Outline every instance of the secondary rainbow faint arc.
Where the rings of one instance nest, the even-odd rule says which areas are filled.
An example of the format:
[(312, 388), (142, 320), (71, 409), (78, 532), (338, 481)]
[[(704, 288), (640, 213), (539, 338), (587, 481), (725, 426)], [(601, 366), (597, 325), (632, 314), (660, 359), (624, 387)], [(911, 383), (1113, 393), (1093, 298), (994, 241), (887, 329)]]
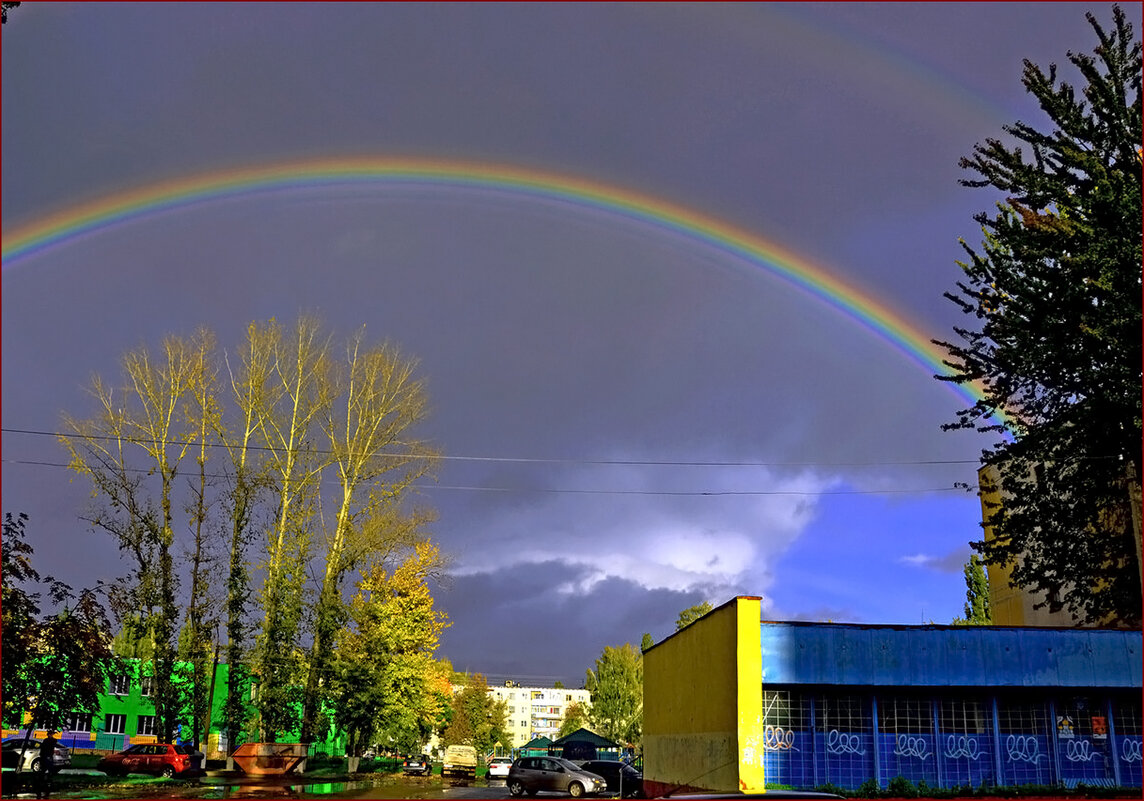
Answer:
[[(293, 161), (199, 173), (115, 193), (54, 213), (4, 233), (1, 257), (5, 268), (44, 250), (95, 232), (155, 215), (213, 201), (281, 189), (368, 183), (413, 184), (461, 188), (490, 189), (570, 203), (633, 219), (703, 243), (747, 261), (790, 282), (862, 324), (917, 363), (937, 374), (949, 374), (942, 362), (943, 354), (919, 328), (869, 294), (832, 275), (824, 268), (770, 240), (681, 205), (621, 187), (549, 171), (480, 162), (384, 157), (360, 157)], [(972, 404), (983, 396), (977, 388), (950, 384), (952, 389)]]

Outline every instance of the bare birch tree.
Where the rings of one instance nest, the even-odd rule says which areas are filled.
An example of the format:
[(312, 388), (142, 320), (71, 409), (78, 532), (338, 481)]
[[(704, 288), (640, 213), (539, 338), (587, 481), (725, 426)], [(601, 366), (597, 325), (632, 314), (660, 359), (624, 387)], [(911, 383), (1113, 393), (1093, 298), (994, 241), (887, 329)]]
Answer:
[(202, 338), (209, 335), (201, 331), (189, 340), (173, 336), (165, 338), (161, 352), (155, 357), (145, 348), (127, 353), (122, 362), (125, 385), (117, 391), (94, 376), (91, 391), (100, 408), (95, 418), (80, 420), (64, 415), (65, 435), (60, 438), (70, 454), (72, 469), (92, 480), (94, 495), (103, 497), (106, 503), (96, 507), (88, 522), (114, 536), (122, 549), (134, 557), (134, 582), (124, 592), (140, 617), (136, 622), (151, 639), (151, 672), (155, 685), (156, 735), (168, 741), (173, 737), (182, 706), (174, 679), (179, 608), (176, 602), (178, 583), (174, 562), (173, 508), (177, 470), (194, 440), (194, 427), (188, 424), (183, 406), (198, 381), (202, 362), (194, 355), (208, 347)]
[(255, 331), (272, 355), (270, 379), (260, 407), (256, 411), (259, 432), (264, 443), (269, 478), (272, 482), (275, 516), (266, 541), (263, 582), (260, 594), (263, 622), (254, 663), (257, 685), (256, 703), (263, 739), (274, 742), (281, 733), (295, 728), (298, 721), (297, 706), (301, 700), (302, 662), (299, 640), (305, 584), (305, 568), (310, 558), (321, 473), (326, 459), (315, 447), (331, 398), (328, 340), (317, 320), (305, 316), (297, 322), (291, 339), (286, 339), (279, 324), (271, 319), (263, 331)]
[(303, 742), (313, 738), (325, 688), (329, 688), (334, 638), (344, 618), (343, 584), (347, 573), (363, 563), (383, 562), (403, 548), (411, 547), (422, 535), (426, 514), (403, 509), (411, 485), (431, 469), (435, 456), (427, 444), (410, 438), (411, 428), (424, 419), (428, 402), (423, 383), (415, 377), (416, 362), (404, 359), (396, 348), (387, 344), (367, 346), (364, 326), (347, 344), (345, 361), (335, 383), (338, 394), (324, 421), (331, 467), (336, 473), (340, 492), (333, 527), (326, 537), (313, 617), (314, 629), (309, 661), (301, 731)]

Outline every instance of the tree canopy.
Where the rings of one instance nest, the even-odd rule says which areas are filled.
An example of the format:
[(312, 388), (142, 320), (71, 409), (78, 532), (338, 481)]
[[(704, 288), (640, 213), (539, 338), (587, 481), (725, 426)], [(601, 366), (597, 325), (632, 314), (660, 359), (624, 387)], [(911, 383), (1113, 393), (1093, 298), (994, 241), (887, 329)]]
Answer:
[(436, 610), (426, 581), (442, 565), (438, 549), (430, 543), (423, 543), (390, 575), (378, 564), (364, 573), (358, 585), (358, 592), (350, 603), (348, 624), (338, 633), (332, 680), (337, 722), (350, 734), (352, 754), (375, 742), (392, 742), (404, 752), (419, 752), (439, 723), (448, 693), (443, 698), (439, 687), (445, 680), (444, 667), (433, 659), (442, 630), (449, 625), (444, 614)]
[(988, 579), (980, 556), (974, 552), (964, 566), (963, 571), (967, 589), (963, 618), (956, 618), (951, 622), (955, 625), (990, 625), (992, 621)]
[(488, 691), (487, 680), (481, 673), (467, 678), (461, 691), (453, 693), (449, 721), (441, 737), (442, 745), (464, 744), (474, 746), (479, 754), (488, 754), (495, 746), (510, 747), (513, 740), (507, 730), (507, 705), (505, 701), (494, 698)]
[(952, 375), (938, 378), (979, 388), (982, 397), (945, 429), (975, 429), (998, 437), (982, 454), (982, 461), (996, 470), (998, 487), (988, 486), (990, 471), (983, 471), (982, 492), (1000, 489), (1002, 500), (985, 513), (994, 535), (973, 544), (989, 564), (1012, 565), (1012, 583), (1042, 596), (1053, 612), (1065, 608), (1082, 621), (1139, 626), (1141, 619), (1141, 574), (1138, 506), (1142, 435), (1141, 218), (1141, 48), (1123, 11), (1116, 7), (1111, 31), (1087, 15), (1098, 42), (1091, 55), (1069, 52), (1068, 60), (1084, 82), (1079, 89), (1058, 77), (1056, 64), (1046, 70), (1026, 60), (1021, 81), (1048, 119), (1039, 127), (1021, 121), (1003, 128), (1009, 139), (987, 138), (960, 165), (977, 176), (960, 181), (964, 186), (994, 189), (1002, 195), (992, 212), (975, 215), (984, 239), (976, 249), (963, 242), (968, 258), (956, 290), (945, 293), (969, 319), (953, 329), (960, 341), (944, 342)]
[[(112, 652), (112, 636), (98, 587), (75, 593), (67, 584), (39, 574), (32, 565), (33, 550), (26, 540), (26, 515), (6, 513), (0, 543), (0, 579), (2, 586), (3, 625), (1, 629), (3, 661), (2, 682), (3, 719), (6, 724), (20, 725), (24, 711), (30, 715), (29, 732), (35, 728), (60, 729), (72, 713), (98, 713), (99, 699), (111, 674), (122, 669), (121, 661)], [(42, 613), (40, 585), (46, 585), (50, 602), (63, 606), (57, 613)]]
[(594, 731), (611, 740), (634, 746), (641, 741), (643, 712), (643, 665), (641, 652), (629, 643), (618, 647), (606, 646), (602, 654), (595, 660), (595, 669), (587, 669), (585, 687), (591, 694), (590, 720)]
[[(232, 351), (219, 353), (212, 334), (202, 328), (190, 337), (167, 336), (157, 351), (142, 347), (124, 355), (118, 384), (95, 375), (90, 386), (95, 408), (90, 418), (65, 415), (65, 433), (59, 437), (71, 456), (71, 468), (91, 482), (94, 503), (87, 522), (112, 536), (131, 564), (131, 575), (116, 584), (113, 607), (129, 638), (148, 640), (145, 671), (155, 679), (156, 735), (168, 741), (181, 722), (191, 722), (195, 737), (208, 729), (211, 662), (214, 633), (225, 630), (229, 681), (224, 713), (228, 742), (235, 747), (255, 707), (260, 738), (271, 741), (300, 729), (303, 741), (311, 741), (329, 722), (322, 713), (334, 684), (333, 643), (347, 616), (346, 585), (353, 570), (396, 565), (428, 538), (423, 528), (433, 513), (412, 504), (415, 483), (431, 469), (436, 455), (412, 430), (426, 415), (427, 399), (413, 362), (388, 343), (368, 343), (363, 328), (348, 338), (340, 354), (319, 320), (303, 316), (291, 327), (272, 320), (249, 324), (244, 340)], [(175, 679), (178, 659), (190, 663), (189, 697)], [(189, 548), (176, 547), (175, 531), (190, 531)], [(190, 599), (181, 615), (180, 600)]]
[(590, 709), (584, 704), (578, 701), (572, 701), (566, 706), (564, 715), (556, 738), (563, 738), (582, 728), (590, 728)]
[(680, 612), (676, 622), (676, 631), (679, 631), (702, 617), (713, 610), (711, 603), (705, 601), (700, 604), (689, 607)]

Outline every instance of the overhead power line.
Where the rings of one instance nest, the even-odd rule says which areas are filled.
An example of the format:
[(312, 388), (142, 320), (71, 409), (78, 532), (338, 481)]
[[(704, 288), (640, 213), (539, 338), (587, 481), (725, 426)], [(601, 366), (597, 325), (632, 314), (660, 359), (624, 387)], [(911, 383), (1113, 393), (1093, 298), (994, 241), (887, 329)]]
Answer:
[[(598, 466), (667, 466), (690, 467), (857, 467), (946, 465), (979, 464), (977, 459), (852, 461), (842, 462), (795, 462), (695, 460), (590, 459), (557, 457), (510, 457), (475, 455), (439, 455), (428, 453), (406, 452), (398, 454), (380, 454), (381, 458), (387, 456), (406, 458), (410, 456), (430, 456), (443, 461), (501, 463), (587, 465)], [(15, 434), (61, 438), (86, 438), (105, 441), (120, 439), (137, 444), (154, 444), (154, 439), (127, 437), (118, 438), (104, 435), (91, 436), (68, 433), (3, 427), (0, 431), (6, 434)], [(167, 445), (180, 447), (200, 444), (196, 442), (180, 440), (166, 440)], [(266, 446), (252, 446), (247, 447), (252, 450), (269, 451), (279, 450)], [(313, 447), (309, 452), (328, 455), (331, 450)], [(209, 448), (227, 447), (221, 443), (206, 443)]]
[[(558, 488), (519, 486), (412, 484), (412, 488), (427, 491), (437, 490), (483, 492), (519, 492), (528, 493), (606, 495), (710, 497), (731, 496), (794, 496), (811, 497), (837, 495), (927, 494), (942, 492), (964, 492), (978, 487), (969, 485), (925, 488), (909, 488), (866, 490), (819, 490), (813, 491), (791, 490), (703, 490), (681, 491)], [(69, 464), (42, 460), (2, 459), (3, 464), (16, 464), (69, 469)], [(130, 472), (145, 473), (151, 472), (144, 468), (127, 468)], [(224, 474), (210, 473), (207, 478), (227, 478)]]

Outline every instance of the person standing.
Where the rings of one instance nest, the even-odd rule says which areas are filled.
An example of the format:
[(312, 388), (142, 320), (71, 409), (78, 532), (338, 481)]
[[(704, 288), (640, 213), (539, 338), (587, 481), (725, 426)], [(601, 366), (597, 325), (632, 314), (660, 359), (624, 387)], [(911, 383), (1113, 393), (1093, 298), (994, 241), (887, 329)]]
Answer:
[(54, 771), (54, 757), (58, 740), (54, 731), (49, 731), (39, 747), (39, 769), (38, 774), (35, 778), (36, 782), (36, 791), (35, 795), (37, 799), (43, 799), (50, 798), (52, 775)]

